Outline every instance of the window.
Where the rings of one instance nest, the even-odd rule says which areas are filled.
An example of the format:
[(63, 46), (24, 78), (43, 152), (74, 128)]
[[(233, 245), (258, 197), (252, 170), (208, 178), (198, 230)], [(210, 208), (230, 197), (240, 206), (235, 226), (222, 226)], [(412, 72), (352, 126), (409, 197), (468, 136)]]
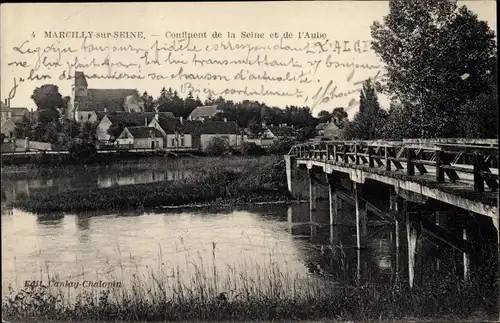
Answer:
[(172, 138), (171, 141), (171, 146), (174, 147), (175, 145), (175, 139)]
[(83, 120), (83, 116), (81, 114), (80, 118), (81, 122)]
[(90, 112), (88, 115), (88, 120), (90, 120), (91, 116)]
[(184, 138), (181, 138), (181, 141), (180, 146), (184, 146)]

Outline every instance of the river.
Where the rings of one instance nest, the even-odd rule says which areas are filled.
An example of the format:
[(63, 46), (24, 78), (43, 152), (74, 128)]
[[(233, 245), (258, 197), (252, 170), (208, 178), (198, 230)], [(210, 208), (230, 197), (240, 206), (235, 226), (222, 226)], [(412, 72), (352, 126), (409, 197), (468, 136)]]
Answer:
[[(29, 198), (29, 190), (62, 190), (87, 185), (100, 187), (183, 178), (195, 174), (195, 170), (183, 170), (173, 167), (164, 166), (153, 170), (130, 167), (125, 171), (117, 172), (108, 168), (74, 169), (31, 176), (21, 173), (9, 176), (2, 181), (2, 292), (7, 293), (10, 287), (18, 290), (27, 281), (39, 280), (119, 282), (130, 286), (139, 277), (143, 283), (155, 279), (191, 282), (197, 276), (210, 281), (216, 268), (220, 289), (225, 290), (248, 278), (254, 281), (271, 276), (305, 283), (310, 279), (321, 280), (332, 286), (348, 286), (359, 289), (365, 284), (376, 284), (382, 289), (411, 284), (413, 288), (434, 285), (450, 289), (464, 279), (463, 253), (445, 242), (435, 239), (424, 230), (418, 236), (416, 246), (408, 248), (406, 226), (401, 225), (397, 235), (393, 224), (370, 217), (367, 247), (357, 251), (353, 210), (351, 206), (341, 202), (340, 225), (329, 226), (328, 203), (318, 203), (318, 209), (310, 214), (308, 204), (278, 205), (260, 205), (232, 208), (187, 210), (168, 210), (156, 209), (113, 213), (99, 212), (42, 216), (6, 207), (7, 202), (20, 198)], [(469, 277), (480, 277), (480, 284), (474, 299), (470, 300), (475, 319), (484, 319), (495, 315), (496, 296), (491, 294), (495, 277), (490, 275), (497, 263), (477, 258), (467, 268)], [(452, 302), (445, 302), (451, 313), (460, 313), (461, 309), (451, 307)], [(278, 269), (278, 275), (270, 269)]]

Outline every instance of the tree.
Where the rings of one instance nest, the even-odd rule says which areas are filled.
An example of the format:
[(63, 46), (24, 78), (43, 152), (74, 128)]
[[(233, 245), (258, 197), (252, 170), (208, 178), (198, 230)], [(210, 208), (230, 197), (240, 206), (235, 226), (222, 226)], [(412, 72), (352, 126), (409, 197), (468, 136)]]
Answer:
[(153, 97), (151, 95), (150, 96), (146, 90), (141, 97), (144, 102), (144, 107), (145, 111), (150, 112), (152, 112), (153, 111), (154, 101)]
[(108, 128), (107, 132), (110, 136), (110, 140), (113, 141), (117, 139), (123, 131), (125, 127), (121, 122), (115, 122)]
[(242, 145), (241, 149), (241, 153), (244, 155), (261, 155), (265, 154), (265, 150), (260, 146), (253, 142), (244, 142)]
[(87, 142), (93, 143), (97, 142), (97, 134), (96, 132), (98, 123), (96, 122), (92, 123), (86, 122), (81, 124), (80, 129), (80, 131), (77, 137)]
[(192, 92), (190, 90), (185, 100), (184, 101), (184, 107), (182, 112), (182, 116), (185, 118), (187, 118), (195, 108), (201, 105), (202, 105), (198, 97), (197, 101), (193, 96)]
[(345, 127), (344, 126), (348, 119), (348, 115), (346, 111), (345, 111), (343, 107), (338, 107), (334, 109), (331, 114), (331, 118), (332, 118), (334, 123), (341, 129)]
[(248, 127), (248, 129), (252, 134), (254, 137), (258, 137), (264, 130), (261, 123), (253, 119), (249, 122)]
[(65, 106), (65, 102), (56, 85), (49, 84), (45, 84), (40, 87), (35, 88), (31, 97), (31, 98), (35, 103), (38, 109), (39, 113), (39, 122), (46, 124), (50, 122), (59, 117), (59, 111), (64, 110)]
[(400, 104), (395, 103), (391, 103), (388, 113), (387, 119), (381, 130), (381, 138), (387, 139), (400, 140), (404, 138), (414, 138), (419, 136), (419, 132), (420, 130), (418, 126), (419, 122), (419, 115), (414, 113), (411, 109), (406, 109)]
[(381, 131), (387, 117), (387, 112), (380, 108), (377, 95), (371, 80), (370, 79), (364, 82), (362, 90), (360, 92), (360, 101), (359, 110), (356, 114), (353, 120), (346, 128), (346, 135), (348, 138), (368, 140), (369, 139), (379, 139), (382, 135)]
[(495, 34), (485, 22), (478, 20), (477, 16), (464, 6), (459, 8), (448, 0), (426, 0), (418, 1), (390, 0), (390, 13), (380, 22), (374, 22), (371, 32), (373, 40), (372, 47), (385, 64), (387, 72), (386, 91), (394, 98), (399, 100), (405, 109), (413, 110), (413, 114), (419, 114), (420, 128), (424, 137), (455, 136), (460, 130), (460, 115), (456, 109), (471, 100), (475, 100), (486, 91), (490, 91), (491, 76), (496, 73), (496, 53)]
[(225, 154), (228, 153), (229, 149), (228, 143), (223, 138), (219, 137), (215, 137), (209, 140), (206, 150), (207, 155), (212, 156), (220, 156)]
[(325, 123), (330, 121), (331, 119), (331, 113), (325, 110), (323, 110), (318, 113), (319, 123)]

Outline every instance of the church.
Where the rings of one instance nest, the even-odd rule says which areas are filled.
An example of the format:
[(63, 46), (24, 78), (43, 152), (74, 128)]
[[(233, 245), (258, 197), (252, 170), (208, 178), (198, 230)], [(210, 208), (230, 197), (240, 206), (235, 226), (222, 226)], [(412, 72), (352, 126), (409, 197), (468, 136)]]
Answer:
[(89, 89), (86, 77), (83, 72), (75, 72), (74, 82), (72, 86), (72, 94), (67, 111), (67, 117), (80, 123), (87, 122), (97, 122), (103, 115), (115, 112), (126, 112), (131, 113), (140, 112), (144, 112), (144, 102), (137, 89)]

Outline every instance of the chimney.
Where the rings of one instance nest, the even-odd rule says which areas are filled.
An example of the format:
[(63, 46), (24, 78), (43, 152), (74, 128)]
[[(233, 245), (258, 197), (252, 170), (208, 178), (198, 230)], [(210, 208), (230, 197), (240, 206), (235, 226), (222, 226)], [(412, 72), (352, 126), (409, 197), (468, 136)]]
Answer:
[(146, 116), (145, 118), (145, 125), (147, 128), (148, 125), (148, 121)]
[(159, 114), (157, 109), (155, 112), (155, 114), (154, 118), (158, 121), (159, 121)]
[(222, 119), (225, 120), (223, 121), (227, 123), (227, 118)]
[(179, 119), (181, 124), (183, 124), (183, 118), (182, 115)]
[(106, 115), (107, 111), (107, 108), (105, 106), (104, 108), (104, 112)]

